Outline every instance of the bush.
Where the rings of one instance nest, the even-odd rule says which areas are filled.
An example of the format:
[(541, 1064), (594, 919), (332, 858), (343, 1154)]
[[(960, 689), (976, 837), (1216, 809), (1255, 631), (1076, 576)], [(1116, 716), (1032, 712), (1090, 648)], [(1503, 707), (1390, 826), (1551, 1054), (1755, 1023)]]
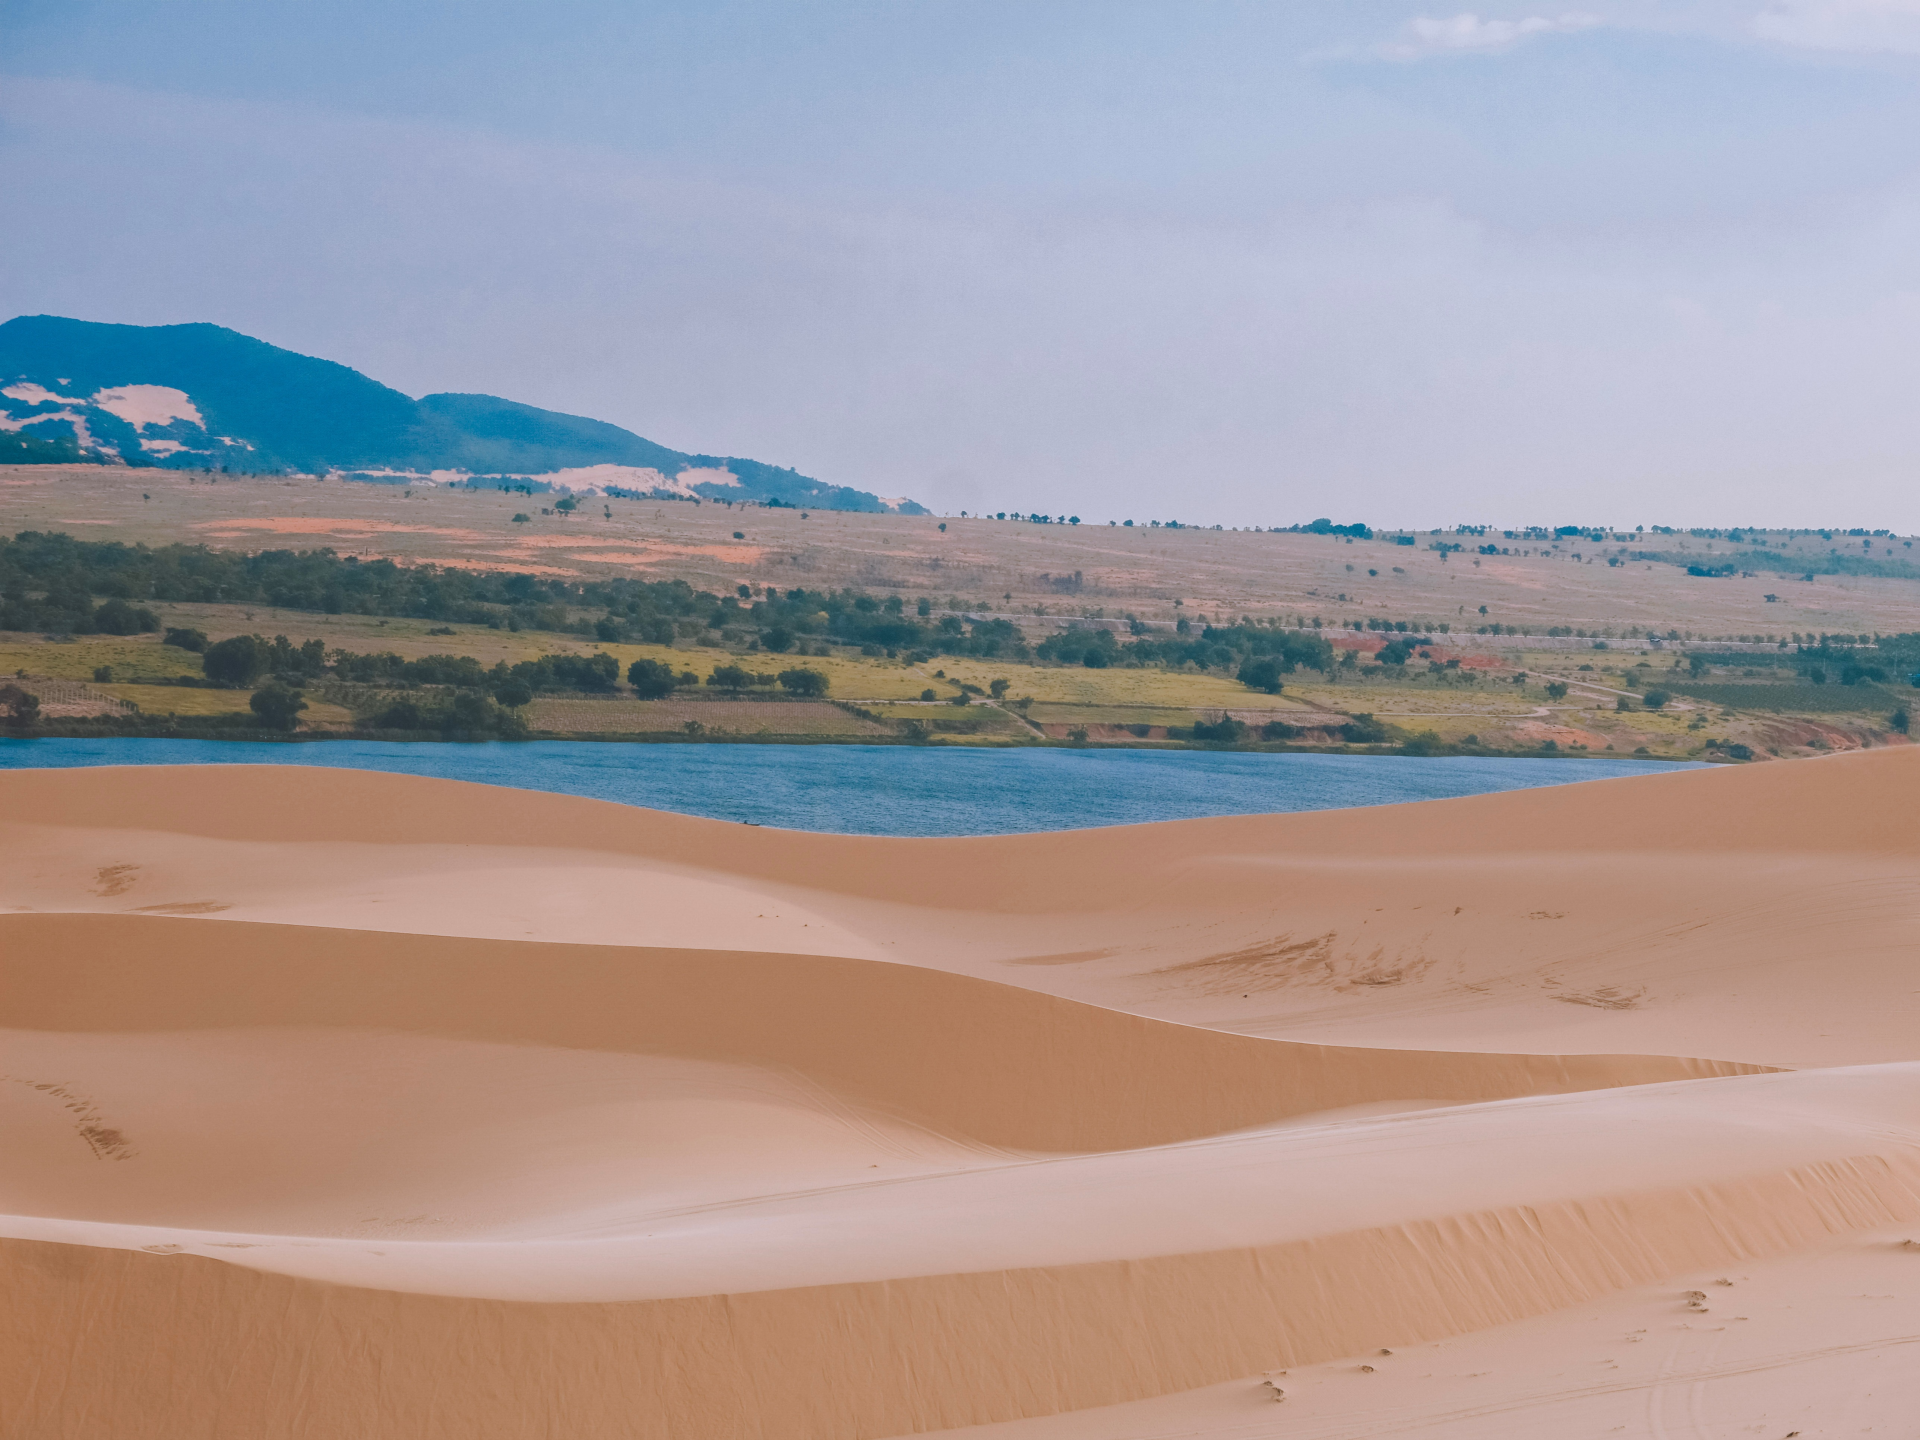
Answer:
[(96, 629), (101, 633), (123, 636), (151, 632), (160, 628), (157, 617), (148, 609), (133, 606), (123, 599), (109, 599), (96, 610), (93, 617)]
[(1909, 733), (1910, 727), (1910, 712), (1904, 707), (1900, 707), (1893, 712), (1889, 722), (1892, 729), (1901, 734)]
[(779, 672), (778, 681), (780, 686), (796, 696), (817, 697), (827, 695), (829, 688), (829, 681), (826, 675), (810, 668), (795, 668)]
[(38, 722), (40, 714), (40, 701), (37, 696), (13, 684), (0, 686), (0, 709), (5, 709), (7, 729), (14, 733), (25, 733), (31, 731)]
[(1431, 756), (1445, 753), (1446, 746), (1437, 732), (1429, 730), (1416, 733), (1402, 745), (1403, 753), (1412, 756)]
[(717, 666), (710, 674), (706, 682), (707, 686), (725, 689), (737, 693), (749, 687), (753, 681), (753, 676), (742, 667), (731, 665)]
[(534, 693), (531, 687), (525, 680), (509, 677), (496, 685), (493, 692), (495, 701), (501, 705), (516, 709), (530, 703)]
[(374, 728), (401, 731), (435, 731), (451, 738), (476, 739), (523, 739), (528, 728), (522, 718), (477, 690), (457, 690), (443, 698), (423, 703), (402, 699), (391, 703), (375, 715), (371, 722)]
[(601, 652), (590, 656), (554, 655), (543, 657), (543, 661), (550, 665), (555, 680), (559, 686), (595, 693), (610, 693), (616, 688), (620, 674), (618, 662), (613, 656)]
[(169, 628), (164, 631), (163, 644), (193, 653), (204, 653), (208, 644), (208, 638), (204, 632), (194, 628)]
[(627, 682), (638, 697), (645, 699), (656, 699), (671, 695), (676, 687), (675, 673), (670, 665), (663, 662), (641, 658), (630, 665), (627, 672)]
[(298, 714), (308, 708), (301, 692), (275, 680), (255, 691), (249, 701), (250, 708), (266, 727), (290, 731), (298, 725)]
[(760, 638), (762, 647), (774, 653), (785, 653), (793, 647), (795, 637), (792, 632), (782, 627), (776, 626), (763, 631)]
[(203, 653), (203, 670), (208, 678), (221, 684), (234, 687), (250, 686), (266, 671), (268, 660), (267, 647), (255, 636), (241, 635), (209, 645)]
[(1671, 699), (1670, 693), (1661, 689), (1649, 689), (1642, 697), (1642, 701), (1649, 710), (1658, 710), (1664, 707)]
[(1378, 743), (1387, 739), (1387, 727), (1371, 714), (1363, 713), (1352, 716), (1350, 720), (1340, 728), (1343, 739), (1350, 743)]
[(1192, 737), (1196, 742), (1237, 743), (1244, 739), (1248, 728), (1245, 723), (1230, 716), (1225, 716), (1217, 723), (1198, 721), (1192, 728)]
[(1548, 684), (1545, 688), (1548, 699), (1557, 701), (1563, 699), (1567, 696), (1569, 689), (1567, 683), (1555, 681)]

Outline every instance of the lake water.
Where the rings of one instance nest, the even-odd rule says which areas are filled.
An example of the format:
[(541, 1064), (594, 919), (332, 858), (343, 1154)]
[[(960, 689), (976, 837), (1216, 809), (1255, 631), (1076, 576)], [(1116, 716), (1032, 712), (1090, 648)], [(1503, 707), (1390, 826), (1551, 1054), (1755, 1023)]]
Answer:
[(1439, 758), (1135, 750), (993, 749), (952, 747), (728, 745), (557, 742), (462, 744), (345, 741), (299, 744), (186, 740), (0, 739), (0, 769), (139, 764), (272, 763), (397, 772), (568, 794), (787, 829), (874, 835), (929, 836), (1045, 831), (1229, 814), (1289, 812), (1413, 801), (1691, 768), (1680, 764), (1622, 759)]

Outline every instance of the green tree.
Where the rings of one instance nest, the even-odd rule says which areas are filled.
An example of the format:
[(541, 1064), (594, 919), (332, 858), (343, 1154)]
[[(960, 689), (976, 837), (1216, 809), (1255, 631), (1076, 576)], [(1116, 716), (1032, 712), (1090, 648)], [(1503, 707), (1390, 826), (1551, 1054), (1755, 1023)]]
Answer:
[(721, 688), (736, 693), (744, 690), (752, 684), (752, 675), (740, 666), (724, 665), (715, 668), (707, 679), (706, 684), (711, 687)]
[(1279, 664), (1270, 657), (1256, 657), (1243, 662), (1239, 669), (1237, 679), (1249, 688), (1272, 694), (1280, 694), (1283, 689)]
[(810, 668), (796, 668), (780, 672), (778, 679), (780, 686), (796, 696), (817, 697), (827, 695), (830, 681), (826, 675)]
[(299, 714), (308, 708), (300, 691), (274, 680), (256, 690), (250, 698), (249, 705), (262, 724), (269, 728), (291, 731), (297, 726)]
[(993, 698), (997, 701), (1003, 700), (1010, 686), (1010, 682), (1004, 678), (996, 678), (991, 681), (988, 687)]
[(628, 667), (627, 678), (629, 684), (640, 699), (655, 699), (670, 695), (676, 687), (676, 676), (671, 666), (663, 662), (644, 658), (635, 661)]
[(240, 635), (209, 645), (203, 655), (203, 670), (207, 677), (221, 684), (237, 688), (251, 685), (266, 671), (270, 656), (270, 648), (256, 635)]
[(169, 628), (164, 632), (163, 644), (193, 653), (203, 653), (207, 647), (208, 638), (204, 632), (194, 628)]
[(763, 631), (760, 638), (763, 648), (776, 653), (785, 653), (793, 647), (795, 637), (791, 631), (783, 627), (776, 626)]
[(37, 724), (40, 717), (40, 701), (37, 696), (14, 685), (0, 686), (0, 708), (5, 708), (8, 730), (16, 734), (30, 732)]
[(1642, 697), (1643, 702), (1649, 710), (1658, 710), (1664, 707), (1671, 698), (1670, 692), (1656, 688), (1647, 690)]
[(1545, 689), (1548, 699), (1557, 701), (1563, 699), (1567, 696), (1569, 688), (1565, 682), (1556, 681), (1548, 683)]
[(530, 703), (534, 693), (531, 687), (525, 680), (510, 676), (494, 686), (494, 697), (497, 703), (512, 708), (518, 708)]

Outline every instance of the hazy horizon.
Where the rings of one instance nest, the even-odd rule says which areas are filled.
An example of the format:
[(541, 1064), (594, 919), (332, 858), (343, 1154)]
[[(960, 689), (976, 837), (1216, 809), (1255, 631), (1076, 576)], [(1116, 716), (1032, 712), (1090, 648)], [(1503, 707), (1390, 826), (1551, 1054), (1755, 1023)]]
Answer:
[(406, 393), (481, 392), (613, 422), (680, 450), (742, 455), (945, 511), (1013, 511), (1267, 527), (1330, 518), (1426, 529), (1455, 523), (1920, 528), (1920, 424), (1910, 392), (1920, 323), (1920, 0), (1479, 7), (1053, 4), (330, 7), (326, 12), (212, 4), (166, 12), (0, 1), (0, 172), (17, 219), (0, 311), (143, 324), (207, 321), (355, 368)]

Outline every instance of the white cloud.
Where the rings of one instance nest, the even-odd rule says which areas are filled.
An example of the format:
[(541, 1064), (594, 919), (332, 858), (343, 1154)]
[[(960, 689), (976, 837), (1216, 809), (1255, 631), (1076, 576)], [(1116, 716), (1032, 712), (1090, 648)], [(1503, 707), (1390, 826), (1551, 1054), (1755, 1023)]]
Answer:
[(1762, 38), (1785, 44), (1820, 49), (1874, 52), (1920, 53), (1920, 0), (1777, 0), (1754, 20), (1755, 30)]
[(1516, 20), (1484, 19), (1470, 11), (1446, 18), (1418, 17), (1405, 24), (1399, 38), (1382, 48), (1382, 53), (1393, 59), (1415, 59), (1438, 54), (1500, 51), (1540, 35), (1575, 32), (1599, 25), (1599, 16), (1574, 11), (1555, 17), (1530, 17)]

